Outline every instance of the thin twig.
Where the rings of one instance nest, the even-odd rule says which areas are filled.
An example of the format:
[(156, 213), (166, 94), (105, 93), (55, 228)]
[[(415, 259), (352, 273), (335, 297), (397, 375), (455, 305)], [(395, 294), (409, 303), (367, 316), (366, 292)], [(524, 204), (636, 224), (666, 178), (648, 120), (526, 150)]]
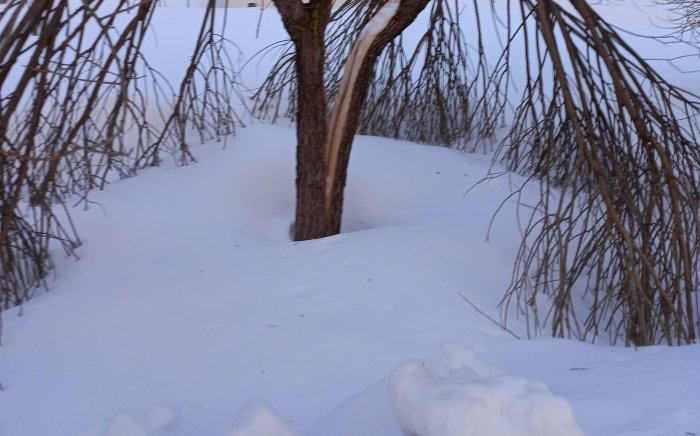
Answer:
[(463, 300), (467, 302), (478, 314), (484, 317), (490, 321), (494, 324), (508, 333), (516, 339), (520, 340), (522, 338), (516, 334), (505, 325), (502, 323), (500, 323), (484, 312), (480, 309), (466, 297), (463, 293), (459, 292), (459, 294)]

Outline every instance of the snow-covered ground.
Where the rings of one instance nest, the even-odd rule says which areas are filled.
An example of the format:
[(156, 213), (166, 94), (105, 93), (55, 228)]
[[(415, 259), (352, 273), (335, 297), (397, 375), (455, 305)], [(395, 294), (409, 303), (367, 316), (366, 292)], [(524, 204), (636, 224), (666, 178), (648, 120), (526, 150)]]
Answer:
[[(343, 235), (295, 244), (287, 235), (294, 208), (294, 131), (291, 125), (267, 125), (258, 121), (223, 143), (212, 143), (195, 148), (199, 163), (180, 168), (170, 164), (112, 184), (105, 191), (92, 193), (90, 210), (73, 212), (84, 243), (80, 262), (60, 257), (51, 290), (19, 308), (5, 312), (0, 361), (0, 436), (167, 436), (204, 435), (251, 436), (399, 436), (404, 432), (421, 436), (685, 436), (700, 435), (699, 374), (700, 346), (629, 349), (546, 338), (517, 340), (469, 307), (462, 294), (490, 316), (498, 317), (497, 305), (508, 283), (519, 236), (511, 203), (498, 215), (488, 242), (485, 235), (493, 212), (519, 180), (516, 175), (494, 179), (467, 192), (489, 169), (489, 157), (371, 137), (358, 137), (352, 156)], [(282, 34), (275, 13), (266, 10), (261, 40), (254, 39), (257, 11), (232, 11), (231, 34), (247, 54)], [(168, 41), (167, 28), (188, 28), (188, 10), (160, 9), (159, 51), (174, 75), (186, 57), (181, 35)], [(246, 71), (246, 80), (254, 80), (265, 68), (253, 63)], [(522, 335), (523, 322), (512, 318), (510, 328)], [(538, 195), (533, 186), (523, 200)]]

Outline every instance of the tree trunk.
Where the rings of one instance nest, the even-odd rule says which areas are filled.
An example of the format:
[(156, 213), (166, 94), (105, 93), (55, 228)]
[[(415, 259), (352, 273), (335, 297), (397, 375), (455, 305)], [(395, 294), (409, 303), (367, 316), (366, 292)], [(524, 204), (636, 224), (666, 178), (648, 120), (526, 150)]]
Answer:
[(303, 240), (319, 238), (334, 234), (329, 225), (329, 214), (325, 209), (326, 180), (324, 158), (324, 149), (327, 133), (327, 101), (324, 83), (325, 40), (324, 36), (327, 25), (330, 20), (331, 0), (312, 0), (305, 5), (299, 0), (275, 0), (275, 4), (280, 12), (286, 29), (294, 42), (296, 50), (296, 65), (298, 85), (296, 195), (296, 212), (294, 228), (294, 240)]

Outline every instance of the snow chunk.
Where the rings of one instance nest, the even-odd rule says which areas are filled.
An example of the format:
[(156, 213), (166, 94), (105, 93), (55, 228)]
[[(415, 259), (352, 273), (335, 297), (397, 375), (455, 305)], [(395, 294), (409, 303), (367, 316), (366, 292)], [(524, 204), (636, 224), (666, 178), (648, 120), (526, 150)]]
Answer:
[[(501, 436), (583, 436), (584, 434), (575, 422), (571, 408), (567, 401), (552, 394), (544, 384), (534, 381), (501, 375), (482, 377), (475, 371), (467, 367), (455, 369), (436, 361), (417, 360), (404, 363), (395, 371), (390, 380), (390, 396), (393, 409), (400, 425), (407, 434), (418, 436), (469, 436), (478, 435)], [(456, 351), (453, 347), (450, 352), (455, 357)]]
[(236, 426), (224, 434), (226, 436), (299, 436), (296, 432), (289, 427), (270, 405), (260, 400), (251, 400), (246, 403), (240, 413), (236, 421)]

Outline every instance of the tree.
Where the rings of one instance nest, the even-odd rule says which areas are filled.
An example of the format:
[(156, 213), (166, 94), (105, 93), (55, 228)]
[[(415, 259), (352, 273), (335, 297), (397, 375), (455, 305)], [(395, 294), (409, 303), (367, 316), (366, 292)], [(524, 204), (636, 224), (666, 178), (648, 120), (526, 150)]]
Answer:
[[(314, 163), (313, 195), (298, 200), (297, 240), (339, 232), (337, 222), (342, 206), (342, 190), (352, 135), (358, 126), (389, 136), (419, 139), (420, 127), (405, 125), (397, 103), (411, 102), (414, 93), (434, 112), (448, 114), (438, 123), (445, 131), (439, 135), (447, 145), (464, 146), (464, 138), (483, 138), (493, 133), (498, 115), (507, 111), (513, 72), (525, 75), (519, 103), (514, 103), (511, 127), (498, 147), (497, 158), (506, 161), (512, 170), (528, 174), (542, 186), (542, 200), (531, 207), (510, 289), (503, 300), (504, 315), (514, 311), (527, 317), (535, 331), (547, 323), (554, 335), (593, 340), (605, 331), (614, 343), (621, 335), (627, 344), (679, 343), (695, 341), (699, 325), (698, 302), (700, 251), (700, 155), (697, 144), (699, 98), (668, 83), (584, 0), (570, 0), (567, 9), (554, 0), (508, 0), (500, 17), (491, 2), (492, 21), (503, 30), (502, 54), (489, 57), (485, 49), (480, 2), (433, 1), (427, 32), (413, 53), (405, 54), (401, 41), (377, 40), (357, 80), (351, 105), (342, 106), (347, 79), (353, 76), (351, 61), (338, 75), (338, 59), (353, 59), (355, 47), (362, 43), (366, 23), (394, 2), (412, 19), (427, 5), (423, 2), (350, 1), (329, 19), (328, 2), (314, 1), (276, 1), (296, 49), (284, 56), (259, 95), (259, 109), (276, 111), (285, 92), (294, 98), (298, 123), (300, 171)], [(334, 108), (348, 107), (349, 124), (339, 126), (343, 140), (335, 167), (320, 150), (331, 143), (325, 125), (324, 100), (316, 91), (324, 79), (321, 72), (323, 58), (329, 59), (325, 90), (338, 90)], [(325, 29), (331, 19), (330, 50), (326, 53), (319, 33), (312, 44), (303, 37), (303, 29), (314, 33), (319, 16)], [(459, 83), (444, 95), (434, 90), (445, 85), (430, 86), (431, 73), (446, 74), (448, 83)], [(572, 295), (588, 294), (588, 313), (580, 313)], [(380, 65), (369, 85), (371, 102), (380, 109), (362, 107), (374, 65)], [(319, 124), (309, 124), (307, 99), (317, 97), (313, 115)], [(321, 202), (324, 183), (332, 189), (331, 208)], [(472, 70), (462, 70), (462, 53), (472, 53)], [(514, 71), (513, 58), (524, 55), (524, 71)], [(289, 79), (290, 57), (296, 59), (296, 82)], [(319, 232), (307, 231), (311, 215), (317, 216)], [(454, 122), (465, 107), (472, 113), (467, 122)], [(304, 63), (312, 61), (317, 65), (311, 82)], [(297, 181), (301, 195), (309, 190), (303, 175)], [(469, 44), (463, 36), (467, 28), (475, 42)], [(540, 304), (543, 298), (549, 301), (543, 317)], [(454, 64), (445, 67), (443, 52)], [(414, 68), (421, 56), (424, 60), (417, 73)], [(329, 210), (333, 213), (332, 221), (324, 221)], [(338, 119), (334, 109), (330, 128)], [(387, 39), (401, 32), (385, 32)], [(389, 50), (377, 61), (384, 46)], [(315, 154), (302, 154), (313, 147)], [(459, 89), (470, 90), (460, 97)]]
[(677, 14), (672, 23), (682, 40), (686, 36), (697, 43), (698, 37), (698, 31), (700, 28), (700, 3), (696, 0), (660, 0), (659, 2), (664, 5), (669, 7), (673, 12)]
[(106, 1), (10, 0), (0, 5), (0, 127), (0, 310), (21, 304), (30, 297), (52, 267), (49, 245), (56, 243), (72, 256), (80, 242), (64, 200), (74, 194), (86, 204), (89, 190), (103, 188), (109, 175), (133, 176), (138, 169), (159, 164), (163, 154), (174, 154), (182, 164), (194, 161), (186, 136), (186, 127), (193, 127), (202, 138), (217, 138), (233, 132), (238, 119), (232, 106), (236, 98), (236, 79), (226, 51), (228, 46), (222, 35), (224, 21), (217, 21), (214, 0), (209, 1), (190, 61), (176, 90), (151, 67), (143, 52), (143, 42), (156, 9), (156, 1)]
[[(284, 96), (291, 96), (289, 107), (297, 121), (297, 203), (295, 239), (323, 237), (340, 232), (344, 190), (353, 136), (356, 131), (469, 149), (493, 139), (498, 126), (506, 126), (493, 156), (541, 187), (541, 200), (522, 208), (523, 237), (510, 286), (503, 301), (504, 314), (525, 315), (534, 331), (549, 326), (553, 335), (592, 340), (606, 333), (612, 342), (622, 337), (627, 345), (695, 342), (700, 324), (700, 199), (699, 98), (666, 82), (586, 0), (569, 0), (565, 8), (556, 0), (505, 0), (500, 6), (489, 0), (348, 0), (333, 12), (330, 0), (274, 0), (292, 43), (257, 95), (256, 112), (278, 114)], [(226, 43), (214, 0), (209, 0), (192, 58), (178, 88), (165, 85), (143, 54), (142, 43), (155, 9), (155, 1), (80, 2), (15, 0), (5, 3), (0, 13), (0, 91), (13, 73), (19, 73), (18, 86), (0, 96), (0, 307), (21, 303), (51, 268), (48, 246), (53, 239), (71, 253), (79, 240), (68, 220), (58, 218), (55, 206), (72, 193), (82, 195), (104, 184), (107, 173), (128, 177), (143, 166), (159, 164), (163, 152), (176, 153), (183, 164), (192, 160), (185, 129), (193, 126), (203, 138), (231, 133), (237, 121), (230, 101), (235, 94), (235, 74), (226, 58)], [(424, 10), (426, 29), (415, 45), (404, 44), (402, 33)], [(158, 93), (162, 118), (153, 122), (146, 109), (147, 86)], [(135, 144), (124, 144), (125, 131), (136, 131)], [(497, 37), (486, 38), (486, 22), (491, 22)], [(127, 16), (124, 26), (115, 24), (117, 16)]]
[(297, 136), (297, 201), (295, 223), (295, 240), (301, 240), (318, 238), (340, 233), (343, 197), (352, 140), (358, 124), (360, 110), (364, 102), (373, 73), (376, 60), (386, 45), (404, 30), (428, 4), (428, 0), (394, 0), (385, 2), (376, 9), (373, 18), (363, 26), (349, 54), (339, 92), (329, 123), (325, 82), (326, 29), (331, 19), (332, 0), (314, 0), (304, 3), (300, 0), (274, 0), (296, 49), (295, 64), (298, 83)]

